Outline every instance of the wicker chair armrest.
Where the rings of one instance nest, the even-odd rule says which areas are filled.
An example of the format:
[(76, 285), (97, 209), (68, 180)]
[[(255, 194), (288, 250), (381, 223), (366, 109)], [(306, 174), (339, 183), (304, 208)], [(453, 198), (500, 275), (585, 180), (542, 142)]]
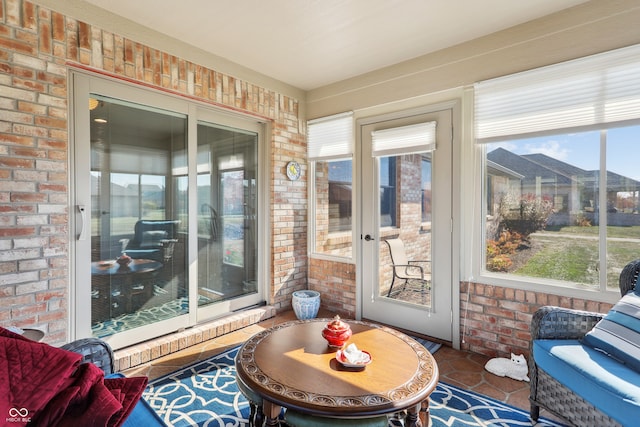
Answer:
[(619, 283), (620, 291), (622, 296), (626, 295), (629, 291), (634, 289), (640, 273), (640, 259), (637, 259), (628, 263), (623, 269), (619, 277)]
[(541, 339), (580, 339), (596, 325), (605, 315), (601, 313), (583, 311), (551, 306), (545, 306), (538, 309), (534, 314), (531, 322), (530, 331), (532, 340)]
[(87, 338), (85, 339), (80, 339), (61, 346), (62, 349), (68, 350), (83, 355), (82, 363), (92, 362), (93, 363), (104, 371), (106, 376), (114, 372), (114, 354), (109, 344), (104, 341), (97, 338)]

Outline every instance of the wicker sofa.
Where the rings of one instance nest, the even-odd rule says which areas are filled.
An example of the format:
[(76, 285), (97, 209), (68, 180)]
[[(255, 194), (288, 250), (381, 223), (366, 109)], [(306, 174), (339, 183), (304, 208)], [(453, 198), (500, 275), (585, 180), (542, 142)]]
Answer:
[[(585, 336), (607, 315), (597, 313), (546, 306), (541, 308), (534, 314), (531, 325), (531, 338), (529, 368), (530, 372), (530, 388), (531, 418), (537, 421), (541, 407), (577, 426), (617, 426), (640, 425), (640, 374), (639, 370), (585, 344)], [(621, 273), (619, 282), (622, 298), (640, 298), (634, 291), (640, 270), (640, 259), (627, 264)]]

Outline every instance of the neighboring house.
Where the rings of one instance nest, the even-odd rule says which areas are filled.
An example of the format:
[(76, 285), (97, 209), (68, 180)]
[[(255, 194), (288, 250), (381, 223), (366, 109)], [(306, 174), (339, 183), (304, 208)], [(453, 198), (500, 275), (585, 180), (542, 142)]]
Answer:
[[(541, 153), (520, 155), (511, 152), (503, 148), (497, 148), (486, 155), (493, 166), (489, 171), (489, 185), (492, 203), (488, 208), (492, 215), (505, 194), (510, 194), (512, 203), (517, 203), (521, 196), (532, 195), (552, 201), (554, 212), (548, 224), (561, 225), (573, 225), (577, 215), (583, 215), (595, 225), (598, 221), (597, 211), (598, 203), (596, 196), (600, 189), (598, 171), (585, 170)], [(607, 212), (611, 214), (616, 213), (620, 215), (608, 215), (608, 225), (640, 225), (640, 216), (623, 214), (638, 214), (638, 197), (640, 193), (640, 182), (607, 170)], [(515, 204), (512, 209), (518, 209)], [(516, 170), (520, 173), (512, 172)]]

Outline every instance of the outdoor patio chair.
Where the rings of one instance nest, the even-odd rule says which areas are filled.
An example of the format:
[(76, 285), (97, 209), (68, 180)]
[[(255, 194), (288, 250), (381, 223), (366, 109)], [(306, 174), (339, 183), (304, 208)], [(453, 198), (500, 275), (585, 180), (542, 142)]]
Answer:
[(420, 288), (423, 293), (430, 289), (431, 283), (431, 272), (429, 260), (409, 260), (406, 254), (404, 242), (399, 238), (384, 240), (388, 245), (392, 262), (393, 276), (391, 285), (387, 294), (390, 298), (396, 279), (403, 281), (403, 291), (409, 282), (420, 283)]

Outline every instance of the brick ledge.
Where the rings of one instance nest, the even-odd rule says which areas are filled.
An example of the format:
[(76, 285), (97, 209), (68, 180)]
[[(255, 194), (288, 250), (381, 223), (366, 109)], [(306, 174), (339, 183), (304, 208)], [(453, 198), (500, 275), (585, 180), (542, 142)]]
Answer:
[(238, 312), (182, 331), (176, 332), (129, 347), (115, 351), (115, 367), (114, 371), (119, 372), (151, 361), (167, 355), (235, 331), (276, 316), (276, 309), (272, 306), (263, 306)]

